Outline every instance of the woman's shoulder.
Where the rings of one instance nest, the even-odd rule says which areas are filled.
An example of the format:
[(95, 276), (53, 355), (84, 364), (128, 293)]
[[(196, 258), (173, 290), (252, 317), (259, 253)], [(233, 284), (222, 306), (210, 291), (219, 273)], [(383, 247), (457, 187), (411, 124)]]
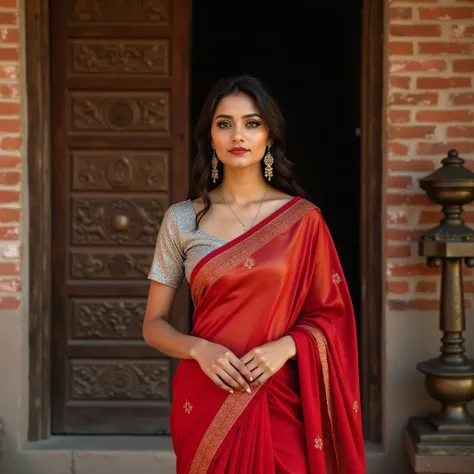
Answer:
[(320, 215), (321, 211), (319, 207), (317, 206), (311, 201), (303, 197), (296, 196), (294, 199), (298, 202), (299, 205), (304, 207), (305, 208), (309, 211), (315, 211), (310, 213), (313, 215)]
[(188, 198), (187, 200), (173, 203), (167, 208), (164, 214), (163, 221), (177, 224), (180, 229), (189, 222), (191, 222), (194, 220), (195, 216), (191, 202)]

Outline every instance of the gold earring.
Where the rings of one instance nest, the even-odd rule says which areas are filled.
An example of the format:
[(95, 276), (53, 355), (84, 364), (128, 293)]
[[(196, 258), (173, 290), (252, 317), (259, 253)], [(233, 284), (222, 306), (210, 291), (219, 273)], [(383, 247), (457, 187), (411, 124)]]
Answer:
[(212, 168), (212, 172), (211, 177), (213, 181), (213, 183), (215, 183), (219, 176), (218, 171), (218, 159), (216, 155), (215, 148), (213, 151), (213, 155), (211, 161)]
[(270, 183), (272, 176), (273, 178), (273, 168), (272, 166), (274, 162), (274, 159), (270, 151), (270, 147), (268, 147), (267, 152), (264, 158), (265, 170), (265, 179), (266, 177)]

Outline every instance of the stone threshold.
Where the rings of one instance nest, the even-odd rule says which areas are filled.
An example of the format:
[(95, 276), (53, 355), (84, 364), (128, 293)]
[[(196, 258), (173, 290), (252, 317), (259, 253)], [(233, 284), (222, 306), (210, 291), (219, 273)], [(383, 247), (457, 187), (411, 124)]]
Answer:
[[(54, 436), (42, 441), (26, 443), (18, 454), (19, 458), (15, 464), (15, 474), (158, 474), (176, 474), (176, 468), (175, 458), (170, 438), (161, 436), (104, 436)], [(366, 442), (366, 454), (375, 468), (367, 471), (371, 474), (380, 474), (381, 470), (376, 466), (383, 461), (384, 448), (380, 445)]]

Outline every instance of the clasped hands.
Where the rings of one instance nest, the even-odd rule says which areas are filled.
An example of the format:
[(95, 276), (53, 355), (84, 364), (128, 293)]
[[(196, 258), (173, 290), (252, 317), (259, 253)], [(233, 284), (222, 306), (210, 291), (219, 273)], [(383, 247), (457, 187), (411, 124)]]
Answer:
[(201, 368), (214, 383), (221, 388), (231, 393), (238, 391), (246, 391), (251, 393), (253, 387), (261, 386), (291, 358), (296, 355), (296, 346), (294, 340), (291, 336), (285, 336), (278, 340), (270, 342), (253, 349), (240, 359), (228, 349), (222, 345), (203, 340), (196, 344), (190, 355), (198, 362)]

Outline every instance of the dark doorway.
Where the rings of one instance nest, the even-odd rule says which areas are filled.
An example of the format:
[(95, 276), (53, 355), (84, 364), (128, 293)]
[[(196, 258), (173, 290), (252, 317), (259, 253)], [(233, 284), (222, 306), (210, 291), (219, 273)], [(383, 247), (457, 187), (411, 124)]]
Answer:
[(273, 1), (254, 2), (251, 9), (231, 8), (229, 4), (213, 0), (194, 1), (193, 20), (191, 82), (191, 128), (195, 125), (201, 106), (212, 84), (223, 76), (246, 72), (260, 77), (273, 93), (281, 107), (287, 120), (288, 132), (288, 157), (295, 162), (299, 181), (311, 201), (321, 209), (331, 231), (349, 284), (357, 318), (360, 324), (360, 298), (361, 284), (359, 260), (360, 256), (360, 141), (358, 132), (360, 125), (361, 29), (361, 2), (348, 0), (327, 6), (313, 0), (299, 1), (290, 8), (284, 2), (280, 7)]

